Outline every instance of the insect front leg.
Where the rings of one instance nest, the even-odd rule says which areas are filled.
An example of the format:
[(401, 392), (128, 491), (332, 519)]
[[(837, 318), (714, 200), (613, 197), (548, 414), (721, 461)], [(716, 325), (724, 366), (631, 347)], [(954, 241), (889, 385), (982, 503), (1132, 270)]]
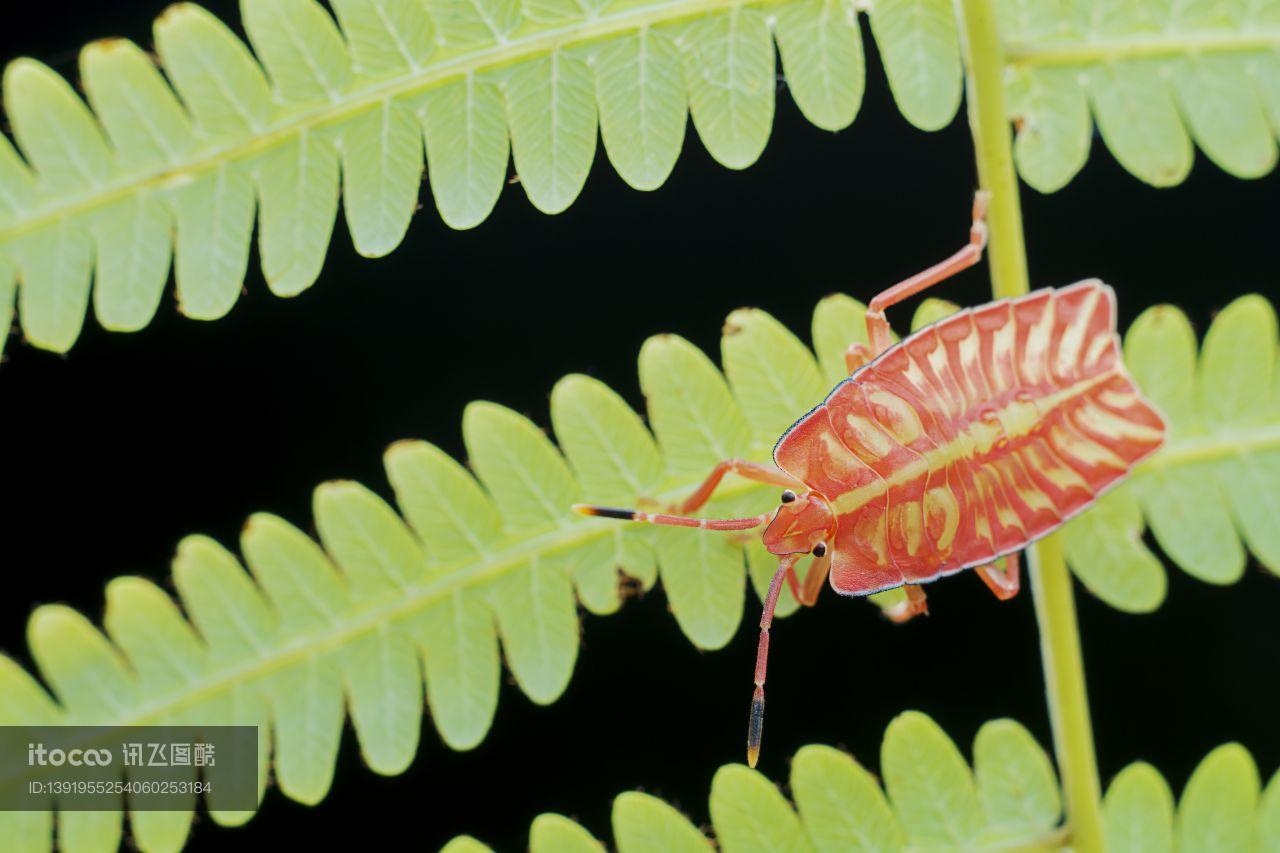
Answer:
[(799, 603), (805, 606), (813, 606), (829, 573), (832, 559), (832, 554), (828, 552), (812, 561), (805, 576), (803, 586), (799, 584), (794, 568), (788, 573), (788, 581), (792, 594)]
[(785, 579), (792, 594), (798, 603), (804, 606), (811, 606), (815, 604), (823, 583), (829, 574), (831, 562), (831, 553), (824, 553), (823, 557), (817, 557), (811, 563), (802, 588), (794, 565), (786, 574)]
[(976, 569), (977, 574), (997, 598), (1001, 601), (1008, 600), (1016, 596), (1020, 589), (1020, 554), (1016, 552), (1006, 556), (1006, 567), (1003, 571), (994, 563), (980, 567)]
[(990, 193), (980, 191), (975, 194), (969, 243), (949, 258), (885, 290), (872, 299), (865, 316), (872, 354), (879, 355), (892, 345), (891, 330), (884, 313), (887, 308), (916, 294), (975, 264), (980, 260), (987, 241), (986, 210)]
[(679, 514), (687, 514), (695, 512), (707, 503), (726, 474), (733, 473), (753, 481), (790, 488), (804, 489), (804, 486), (788, 474), (775, 466), (751, 462), (743, 459), (735, 458), (719, 462), (699, 487), (684, 501), (672, 507), (672, 512)]

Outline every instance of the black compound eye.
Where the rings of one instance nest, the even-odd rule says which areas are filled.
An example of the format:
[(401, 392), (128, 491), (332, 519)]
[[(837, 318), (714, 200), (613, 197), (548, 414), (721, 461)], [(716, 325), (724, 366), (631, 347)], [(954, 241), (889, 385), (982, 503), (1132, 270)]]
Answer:
[(781, 502), (785, 504), (793, 502), (798, 498), (794, 491), (788, 489), (783, 491), (781, 497)]
[(827, 546), (823, 543), (819, 543), (812, 549), (812, 554), (816, 557), (820, 558), (825, 556), (827, 552)]

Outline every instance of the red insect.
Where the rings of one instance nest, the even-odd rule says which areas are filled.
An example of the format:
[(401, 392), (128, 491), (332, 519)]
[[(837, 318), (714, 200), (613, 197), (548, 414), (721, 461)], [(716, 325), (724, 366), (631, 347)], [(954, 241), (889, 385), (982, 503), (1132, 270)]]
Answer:
[[(763, 606), (748, 739), (748, 762), (754, 767), (759, 753), (770, 625), (783, 580), (802, 604), (813, 605), (825, 577), (839, 594), (859, 596), (902, 586), (908, 601), (890, 616), (901, 622), (927, 610), (920, 585), (972, 567), (1000, 600), (1011, 598), (1020, 589), (1019, 551), (1081, 512), (1164, 442), (1165, 424), (1161, 415), (1140, 393), (1121, 362), (1113, 290), (1095, 279), (963, 310), (894, 343), (883, 310), (978, 262), (986, 243), (985, 193), (975, 198), (970, 243), (950, 258), (875, 296), (865, 314), (870, 347), (854, 343), (845, 355), (851, 375), (778, 439), (772, 467), (737, 459), (720, 462), (693, 495), (666, 514), (577, 505), (581, 514), (711, 530), (745, 530), (767, 523), (763, 543), (781, 559)], [(729, 473), (785, 487), (777, 510), (750, 518), (713, 520), (687, 517), (706, 503), (724, 476)], [(815, 557), (801, 589), (794, 567), (809, 553)], [(993, 564), (1007, 556), (1006, 570)]]

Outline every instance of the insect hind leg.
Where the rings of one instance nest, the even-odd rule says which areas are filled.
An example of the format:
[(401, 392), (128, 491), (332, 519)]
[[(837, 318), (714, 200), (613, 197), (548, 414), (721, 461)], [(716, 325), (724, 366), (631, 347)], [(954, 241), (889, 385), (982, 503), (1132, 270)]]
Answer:
[(885, 608), (884, 613), (893, 623), (902, 624), (919, 615), (928, 615), (927, 597), (921, 586), (917, 584), (904, 584), (902, 588), (906, 596), (906, 600)]
[(884, 313), (887, 308), (909, 298), (975, 264), (980, 260), (987, 241), (988, 231), (985, 219), (990, 193), (978, 190), (974, 199), (969, 243), (947, 259), (881, 292), (870, 301), (865, 317), (872, 354), (879, 355), (892, 345), (891, 330)]
[(977, 568), (976, 571), (979, 577), (999, 600), (1003, 601), (1008, 600), (1016, 596), (1020, 589), (1020, 554), (1016, 552), (1006, 556), (1006, 567), (1003, 571), (994, 563)]

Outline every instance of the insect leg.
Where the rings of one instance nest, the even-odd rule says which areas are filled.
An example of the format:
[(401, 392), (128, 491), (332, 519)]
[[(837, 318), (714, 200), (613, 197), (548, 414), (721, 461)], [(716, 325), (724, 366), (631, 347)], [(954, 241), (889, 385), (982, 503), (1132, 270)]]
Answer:
[(814, 559), (810, 565), (804, 580), (803, 588), (798, 591), (793, 587), (792, 591), (797, 600), (804, 606), (813, 606), (829, 573), (832, 558), (832, 554), (829, 552), (823, 556)]
[(795, 566), (786, 573), (786, 581), (791, 592), (796, 601), (804, 606), (813, 606), (821, 590), (822, 583), (828, 576), (832, 557), (829, 552), (820, 557), (815, 558), (810, 564), (802, 588)]
[(774, 465), (756, 463), (737, 458), (719, 462), (703, 482), (690, 497), (673, 507), (672, 511), (679, 514), (693, 513), (706, 504), (725, 475), (731, 472), (754, 481), (786, 487), (804, 488), (802, 484)]
[(1006, 556), (1006, 567), (1003, 572), (995, 563), (980, 567), (976, 569), (977, 574), (999, 600), (1003, 601), (1013, 598), (1018, 592), (1020, 588), (1020, 554), (1015, 552)]
[(892, 621), (899, 624), (905, 623), (915, 616), (928, 613), (927, 598), (922, 588), (915, 584), (905, 584), (902, 588), (906, 595), (906, 601), (884, 611), (886, 616)]
[(976, 263), (981, 257), (987, 241), (987, 229), (985, 217), (989, 194), (983, 190), (975, 194), (969, 243), (949, 258), (885, 290), (872, 299), (865, 316), (872, 352), (877, 355), (888, 349), (892, 343), (890, 328), (884, 313), (885, 309), (912, 296)]
[(844, 356), (847, 370), (851, 375), (860, 368), (871, 361), (873, 357), (872, 353), (868, 345), (860, 342), (856, 342), (849, 345)]
[(794, 567), (785, 574), (785, 579), (790, 590), (794, 598), (798, 601), (800, 600), (802, 593), (797, 573)]
[(764, 706), (764, 692), (769, 644), (769, 633), (782, 582), (786, 576), (794, 571), (794, 567), (802, 555), (792, 554), (781, 558), (778, 570), (774, 574), (765, 601), (759, 625), (760, 631), (754, 678), (755, 686), (750, 712), (747, 751), (748, 765), (755, 768), (758, 759), (762, 733)]

